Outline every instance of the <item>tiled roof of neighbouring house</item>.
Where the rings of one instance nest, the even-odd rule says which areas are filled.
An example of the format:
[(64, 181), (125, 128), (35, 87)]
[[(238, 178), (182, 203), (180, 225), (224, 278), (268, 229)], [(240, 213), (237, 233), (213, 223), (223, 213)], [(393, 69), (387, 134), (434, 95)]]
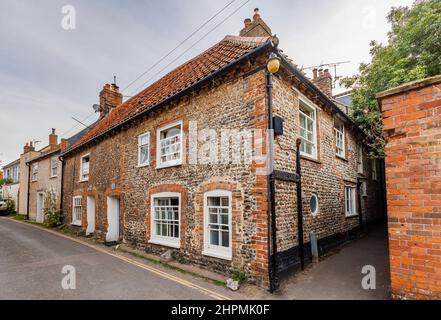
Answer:
[(223, 40), (191, 60), (178, 67), (133, 97), (117, 107), (111, 113), (71, 146), (65, 153), (95, 138), (117, 126), (123, 122), (133, 117), (184, 90), (217, 71), (222, 68), (234, 62), (243, 56), (259, 47), (267, 45), (270, 41), (270, 37), (252, 37), (226, 36)]
[(60, 144), (59, 144), (55, 146), (50, 146), (43, 148), (40, 154), (26, 162), (27, 164), (35, 162), (43, 159), (47, 157), (60, 152)]
[(70, 146), (74, 145), (78, 141), (89, 131), (93, 129), (99, 122), (100, 121), (98, 118), (98, 120), (91, 124), (86, 128), (85, 128), (67, 139), (68, 143)]

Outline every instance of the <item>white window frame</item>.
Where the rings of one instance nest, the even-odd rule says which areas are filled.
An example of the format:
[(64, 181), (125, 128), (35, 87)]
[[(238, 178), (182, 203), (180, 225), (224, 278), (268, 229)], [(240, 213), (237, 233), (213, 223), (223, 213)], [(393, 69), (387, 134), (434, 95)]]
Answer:
[(364, 172), (364, 164), (363, 157), (364, 157), (363, 153), (363, 149), (362, 145), (358, 145), (357, 163), (357, 171), (359, 174), (363, 174)]
[[(161, 127), (157, 129), (157, 138), (156, 163), (156, 168), (163, 168), (181, 165), (183, 161), (183, 146), (184, 142), (183, 121), (181, 120), (174, 122)], [(160, 136), (162, 131), (163, 131), (179, 125), (180, 126), (181, 132), (180, 156), (180, 157), (181, 158), (166, 162), (161, 162), (162, 155), (161, 154), (161, 140)]]
[[(345, 209), (345, 213), (346, 217), (351, 217), (356, 216), (358, 215), (357, 210), (357, 200), (356, 195), (357, 195), (356, 191), (356, 187), (351, 185), (345, 185), (344, 193)], [(351, 205), (351, 201), (352, 199), (353, 203)], [(350, 193), (347, 192), (349, 191)], [(347, 196), (350, 195), (349, 197)]]
[[(334, 124), (335, 142), (336, 152), (336, 156), (342, 158), (346, 158), (345, 141), (345, 127), (343, 123), (338, 122)], [(340, 147), (339, 143), (340, 141), (341, 145)]]
[[(302, 145), (304, 140), (312, 144), (312, 154), (310, 154), (301, 150), (300, 153), (302, 155), (310, 158), (317, 159), (318, 142), (317, 139), (317, 120), (318, 116), (317, 107), (311, 102), (306, 98), (300, 95), (299, 98), (299, 130), (301, 130), (300, 117), (302, 115), (308, 120), (312, 120), (313, 124), (313, 128), (312, 135), (313, 140), (309, 141), (301, 136), (300, 131), (299, 134), (301, 141), (302, 139)], [(309, 109), (313, 112), (313, 119), (302, 111), (302, 107)]]
[(34, 182), (38, 181), (38, 163), (33, 163), (31, 166), (31, 181)]
[[(142, 167), (147, 166), (150, 164), (150, 132), (148, 132), (138, 136), (138, 167)], [(146, 145), (147, 145), (147, 159), (145, 163), (141, 163), (141, 148)], [(141, 145), (141, 142), (143, 138), (144, 138), (147, 137), (148, 141), (148, 143), (143, 145)]]
[[(80, 162), (80, 182), (85, 182), (89, 180), (90, 172), (90, 164), (91, 160), (90, 157), (90, 153), (89, 153), (82, 156), (81, 155)], [(84, 178), (83, 169), (83, 159), (87, 157), (89, 157), (89, 166), (87, 176), (87, 178)]]
[[(50, 159), (50, 178), (54, 178), (58, 176), (58, 157), (55, 156)], [(56, 170), (56, 173), (54, 175), (54, 169)], [(56, 165), (54, 168), (54, 162)], [(54, 161), (55, 159), (55, 162)]]
[[(82, 202), (82, 196), (75, 196), (74, 198), (73, 196), (72, 214), (72, 225), (79, 226), (83, 225), (82, 224), (82, 217), (83, 213)], [(80, 208), (81, 212), (81, 219), (79, 220), (77, 219), (76, 212), (75, 208)], [(80, 199), (80, 206), (76, 205), (76, 200)]]
[[(232, 260), (232, 220), (233, 216), (232, 209), (232, 192), (225, 190), (213, 190), (204, 193), (204, 244), (203, 255), (209, 256), (226, 260)], [(229, 231), (229, 247), (226, 247), (211, 245), (209, 241), (210, 237), (208, 225), (209, 223), (209, 211), (207, 206), (209, 197), (228, 197), (229, 201), (229, 207), (228, 205), (229, 215), (228, 225)]]
[[(165, 246), (175, 248), (180, 248), (181, 236), (181, 209), (182, 201), (180, 193), (172, 192), (162, 192), (151, 195), (150, 221), (150, 240), (147, 242), (151, 243)], [(156, 235), (155, 214), (155, 198), (179, 198), (178, 213), (178, 227), (179, 237), (177, 238), (168, 237), (160, 236)]]

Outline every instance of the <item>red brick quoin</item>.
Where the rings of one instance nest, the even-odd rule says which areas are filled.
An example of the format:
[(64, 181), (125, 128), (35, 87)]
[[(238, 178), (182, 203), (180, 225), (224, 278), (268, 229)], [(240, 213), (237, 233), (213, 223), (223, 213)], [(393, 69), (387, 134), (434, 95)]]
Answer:
[(383, 114), (385, 135), (387, 139), (386, 154), (386, 177), (387, 189), (389, 241), (392, 296), (397, 299), (441, 299), (441, 75), (420, 81), (409, 83), (377, 95)]

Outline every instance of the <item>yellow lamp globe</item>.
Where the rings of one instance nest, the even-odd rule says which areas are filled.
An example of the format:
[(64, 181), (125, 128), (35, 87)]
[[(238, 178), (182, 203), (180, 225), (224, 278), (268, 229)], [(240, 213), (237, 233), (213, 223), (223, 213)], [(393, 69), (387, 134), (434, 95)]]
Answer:
[(273, 74), (278, 72), (280, 68), (280, 59), (275, 53), (271, 53), (271, 54), (267, 62), (267, 69), (269, 73)]

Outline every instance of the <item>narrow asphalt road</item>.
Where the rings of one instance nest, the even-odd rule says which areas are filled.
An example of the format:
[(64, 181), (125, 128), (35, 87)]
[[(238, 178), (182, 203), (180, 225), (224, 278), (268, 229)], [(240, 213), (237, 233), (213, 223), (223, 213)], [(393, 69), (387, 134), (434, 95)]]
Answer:
[[(163, 300), (184, 299), (212, 299), (211, 295), (131, 264), (107, 254), (68, 239), (47, 232), (29, 225), (21, 224), (6, 218), (0, 218), (0, 299), (159, 299)], [(62, 280), (66, 275), (62, 273), (62, 268), (67, 265), (74, 266), (76, 273), (76, 290), (66, 290), (62, 288)]]

